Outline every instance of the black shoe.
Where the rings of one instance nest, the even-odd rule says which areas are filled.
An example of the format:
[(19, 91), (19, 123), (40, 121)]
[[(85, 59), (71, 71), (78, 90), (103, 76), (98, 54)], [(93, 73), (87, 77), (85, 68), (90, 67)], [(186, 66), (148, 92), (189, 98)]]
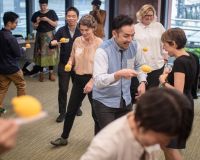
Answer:
[(65, 117), (65, 114), (61, 114), (57, 117), (56, 122), (58, 122), (59, 123), (63, 121)]
[(52, 145), (57, 146), (63, 146), (68, 144), (68, 140), (61, 137), (62, 138), (59, 138), (55, 140), (50, 142)]
[(76, 114), (76, 116), (82, 116), (83, 113), (81, 109), (79, 109)]
[(5, 109), (1, 107), (0, 108), (0, 116), (5, 113), (6, 113), (6, 109)]

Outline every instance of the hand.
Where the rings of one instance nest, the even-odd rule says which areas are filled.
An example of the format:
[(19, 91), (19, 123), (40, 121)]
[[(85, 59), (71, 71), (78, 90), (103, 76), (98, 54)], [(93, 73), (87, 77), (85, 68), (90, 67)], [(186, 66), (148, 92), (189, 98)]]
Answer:
[(159, 80), (161, 84), (165, 82), (168, 76), (168, 74), (162, 73), (164, 74), (160, 75)]
[(10, 120), (6, 120), (0, 119), (0, 154), (8, 150), (9, 150), (15, 146), (16, 141), (16, 137), (18, 129), (18, 126), (14, 121)]
[(83, 93), (87, 94), (88, 93), (92, 91), (93, 85), (93, 80), (91, 80), (85, 85)]
[(124, 69), (117, 71), (115, 74), (115, 79), (117, 79), (117, 80), (121, 78), (122, 77), (124, 77), (126, 79), (131, 79), (132, 77), (136, 77), (138, 74), (135, 70), (131, 69)]
[(57, 46), (59, 44), (57, 40), (52, 40), (51, 43), (52, 46)]
[(136, 94), (135, 99), (138, 99), (141, 95), (145, 93), (146, 89), (145, 82), (141, 82), (137, 89), (138, 93)]
[(41, 21), (40, 17), (37, 17), (36, 19), (36, 23), (40, 24), (38, 23)]
[(44, 17), (40, 17), (40, 21), (48, 21), (49, 19), (50, 18)]

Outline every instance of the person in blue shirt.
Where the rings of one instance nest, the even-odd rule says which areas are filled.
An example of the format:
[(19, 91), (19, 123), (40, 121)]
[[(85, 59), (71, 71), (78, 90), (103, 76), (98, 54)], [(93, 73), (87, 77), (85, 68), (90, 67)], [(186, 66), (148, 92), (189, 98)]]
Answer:
[(16, 13), (12, 12), (5, 12), (3, 18), (4, 26), (5, 27), (0, 30), (0, 114), (5, 112), (5, 110), (3, 107), (2, 103), (9, 86), (12, 82), (14, 83), (17, 89), (17, 96), (25, 95), (25, 90), (26, 84), (24, 78), (23, 73), (19, 66), (19, 59), (21, 56), (23, 52), (23, 50), (19, 45), (16, 39), (12, 34), (11, 30), (15, 29), (17, 25), (19, 16)]
[(94, 110), (99, 124), (101, 129), (114, 120), (124, 115), (132, 110), (131, 98), (130, 91), (131, 78), (137, 76), (140, 83), (138, 90), (139, 96), (145, 92), (146, 74), (137, 72), (141, 66), (141, 65), (145, 63), (142, 55), (139, 51), (140, 49), (137, 45), (135, 41), (133, 41), (134, 33), (133, 19), (128, 16), (124, 15), (120, 15), (113, 20), (112, 27), (112, 38), (104, 42), (97, 50), (95, 55), (93, 76), (94, 80), (93, 94), (93, 98)]

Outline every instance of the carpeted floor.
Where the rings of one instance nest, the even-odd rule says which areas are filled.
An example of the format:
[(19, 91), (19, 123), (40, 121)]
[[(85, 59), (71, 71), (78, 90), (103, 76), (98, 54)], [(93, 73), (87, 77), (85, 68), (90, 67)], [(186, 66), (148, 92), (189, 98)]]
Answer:
[[(68, 145), (63, 147), (55, 148), (48, 142), (60, 136), (63, 127), (63, 123), (56, 123), (55, 120), (58, 114), (57, 97), (58, 88), (57, 82), (51, 82), (47, 79), (42, 83), (37, 81), (37, 79), (35, 78), (26, 77), (27, 85), (27, 93), (36, 97), (42, 102), (44, 110), (48, 111), (48, 117), (42, 120), (29, 124), (22, 126), (19, 133), (16, 147), (12, 150), (6, 154), (2, 155), (1, 160), (78, 160), (85, 151), (91, 140), (93, 136), (93, 122), (91, 116), (91, 112), (89, 103), (86, 97), (82, 105), (83, 116), (76, 118), (75, 123), (71, 132)], [(199, 160), (200, 158), (199, 145), (200, 147), (200, 129), (199, 125), (200, 121), (200, 100), (195, 100), (195, 119), (193, 131), (188, 143), (187, 149), (183, 153), (186, 160)], [(11, 98), (16, 95), (16, 88), (12, 85), (9, 89), (8, 93), (4, 101), (4, 104), (8, 111), (4, 117), (7, 118), (14, 116), (10, 103)], [(161, 156), (160, 160), (164, 158)]]

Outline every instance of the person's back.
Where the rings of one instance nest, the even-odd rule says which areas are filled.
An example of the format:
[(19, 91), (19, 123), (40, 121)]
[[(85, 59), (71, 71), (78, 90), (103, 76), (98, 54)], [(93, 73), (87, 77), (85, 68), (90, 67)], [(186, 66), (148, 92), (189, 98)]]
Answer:
[(0, 74), (10, 74), (14, 73), (19, 70), (18, 60), (21, 55), (21, 51), (18, 44), (16, 39), (15, 38), (12, 34), (11, 31), (7, 30), (4, 28), (3, 27), (1, 31), (0, 29)]
[[(81, 158), (81, 160), (128, 160), (132, 159), (137, 160), (146, 159), (144, 160), (156, 159), (158, 155), (156, 154), (158, 149), (158, 144), (163, 145), (167, 145), (173, 137), (178, 136), (180, 141), (183, 139), (187, 139), (190, 134), (192, 126), (193, 120), (194, 119), (190, 117), (193, 113), (188, 100), (184, 95), (177, 91), (172, 89), (160, 88), (153, 88), (148, 91), (143, 95), (140, 98), (137, 102), (135, 112), (130, 112), (126, 115), (114, 121), (108, 125), (101, 131), (94, 138), (86, 152)], [(157, 98), (159, 95), (159, 99)]]

